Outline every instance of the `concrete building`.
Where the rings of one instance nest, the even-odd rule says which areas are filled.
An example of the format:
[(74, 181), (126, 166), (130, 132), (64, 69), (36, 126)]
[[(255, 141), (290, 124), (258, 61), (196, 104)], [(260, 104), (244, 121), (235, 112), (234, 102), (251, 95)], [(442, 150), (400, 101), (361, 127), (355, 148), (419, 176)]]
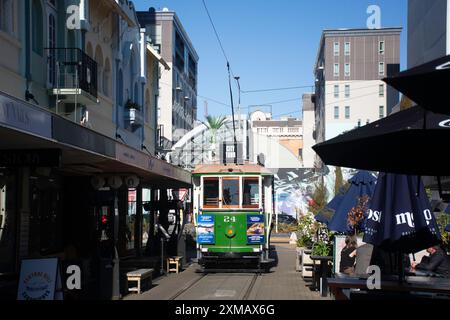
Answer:
[(444, 56), (450, 54), (450, 1), (446, 0), (431, 0), (427, 1), (413, 0), (408, 0), (408, 69)]
[[(156, 105), (152, 101), (157, 95), (159, 76), (167, 67), (162, 59), (146, 42), (146, 30), (140, 30), (133, 3), (126, 0), (6, 0), (0, 2), (0, 109), (0, 299), (16, 299), (21, 261), (25, 259), (44, 259), (58, 257), (62, 267), (71, 261), (80, 267), (82, 274), (82, 290), (73, 294), (80, 298), (116, 298), (127, 291), (122, 281), (126, 258), (138, 257), (155, 248), (154, 222), (158, 213), (152, 209), (145, 211), (142, 203), (162, 201), (168, 189), (188, 188), (192, 180), (189, 173), (153, 156), (156, 137)], [(159, 218), (162, 224), (166, 216), (160, 212)], [(144, 189), (152, 197), (144, 199)], [(143, 233), (150, 234), (144, 241)], [(132, 202), (130, 194), (137, 195)]]
[(170, 150), (183, 136), (194, 128), (194, 123), (197, 118), (197, 92), (198, 62), (199, 58), (189, 37), (176, 13), (167, 9), (157, 12), (154, 8), (150, 8), (148, 12), (138, 12), (138, 18), (142, 27), (147, 29), (153, 46), (158, 50), (161, 56), (167, 63), (171, 71), (161, 74), (160, 89), (158, 100), (158, 123), (160, 135), (160, 139), (158, 148), (160, 152), (164, 153)]
[(315, 126), (315, 110), (314, 105), (315, 93), (305, 93), (302, 98), (303, 104), (302, 110), (303, 118), (302, 116), (303, 128), (303, 168), (314, 168), (315, 156), (315, 152), (312, 148), (316, 143), (315, 138), (315, 134), (314, 130)]
[(316, 84), (315, 101), (315, 131), (317, 143), (333, 138), (344, 132), (377, 120), (386, 116), (392, 107), (398, 103), (399, 96), (396, 91), (387, 88), (381, 79), (399, 71), (400, 61), (400, 40), (401, 28), (386, 28), (377, 30), (359, 29), (347, 29), (327, 30), (323, 31), (316, 60), (314, 72)]
[[(282, 118), (278, 120), (273, 120), (272, 115), (259, 111), (255, 111), (250, 116), (250, 129), (251, 133), (249, 146), (253, 157), (252, 161), (256, 162), (259, 155), (264, 154), (266, 161), (266, 166), (273, 169), (302, 167), (303, 144), (302, 129), (302, 121), (294, 118)], [(280, 148), (284, 148), (278, 152), (274, 151)]]

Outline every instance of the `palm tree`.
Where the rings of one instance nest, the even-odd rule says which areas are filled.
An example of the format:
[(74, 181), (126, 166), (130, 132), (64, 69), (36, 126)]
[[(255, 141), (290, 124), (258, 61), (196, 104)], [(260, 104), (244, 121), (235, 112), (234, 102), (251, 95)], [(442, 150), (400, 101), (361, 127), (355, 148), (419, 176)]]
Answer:
[(210, 156), (211, 160), (213, 160), (214, 152), (216, 148), (216, 145), (217, 133), (225, 124), (229, 122), (227, 118), (223, 116), (217, 117), (209, 116), (205, 119), (208, 121), (202, 123), (210, 130), (211, 136), (211, 141), (210, 139), (211, 147)]

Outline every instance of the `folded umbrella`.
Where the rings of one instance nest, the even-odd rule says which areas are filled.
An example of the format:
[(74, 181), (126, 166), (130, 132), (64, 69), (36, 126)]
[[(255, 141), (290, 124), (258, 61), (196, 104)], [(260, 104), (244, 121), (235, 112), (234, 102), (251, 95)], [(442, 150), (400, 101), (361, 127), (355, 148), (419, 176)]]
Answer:
[(430, 203), (421, 180), (418, 188), (418, 178), (413, 176), (400, 175), (394, 174), (380, 174), (372, 199), (365, 222), (365, 229), (364, 242), (372, 244), (389, 252), (414, 253), (431, 247), (440, 243), (441, 239), (439, 228), (434, 215), (432, 212)]
[(448, 103), (450, 100), (450, 90), (448, 90), (448, 84), (450, 80), (450, 55), (402, 72), (395, 76), (383, 79), (386, 83), (398, 90), (418, 104), (431, 111), (444, 114), (450, 115), (450, 107)]
[(336, 207), (335, 212), (328, 225), (328, 230), (348, 234), (352, 232), (351, 228), (348, 223), (348, 217), (351, 210), (358, 205), (359, 199), (364, 196), (371, 197), (374, 191), (376, 179), (371, 173), (364, 171), (359, 171), (354, 177), (349, 180), (350, 186), (345, 194)]
[(447, 157), (440, 155), (447, 142), (450, 141), (450, 116), (433, 113), (418, 106), (395, 114), (360, 128), (356, 129), (325, 142), (315, 145), (313, 148), (326, 165), (338, 166), (363, 170), (425, 176), (443, 176), (450, 175), (450, 167)]

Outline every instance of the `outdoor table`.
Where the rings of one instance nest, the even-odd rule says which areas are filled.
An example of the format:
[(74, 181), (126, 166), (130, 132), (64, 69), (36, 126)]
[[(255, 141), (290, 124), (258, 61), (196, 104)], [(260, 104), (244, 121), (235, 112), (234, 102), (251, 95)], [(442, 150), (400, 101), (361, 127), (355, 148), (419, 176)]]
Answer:
[(327, 278), (329, 274), (330, 271), (330, 267), (329, 262), (333, 261), (333, 257), (329, 256), (311, 256), (312, 261), (318, 261), (320, 262), (319, 271), (319, 277), (315, 276), (314, 283), (315, 281), (315, 286), (316, 288), (320, 288), (320, 292), (322, 297), (327, 297), (328, 295), (328, 283)]
[[(399, 283), (398, 279), (386, 280), (381, 280), (381, 290), (373, 291), (376, 292), (405, 293), (417, 292), (437, 294), (443, 294), (450, 295), (450, 279), (427, 278), (423, 277), (406, 277), (405, 282), (403, 283)], [(367, 286), (367, 279), (347, 277), (349, 278), (327, 278), (328, 285), (336, 300), (346, 300), (350, 299), (343, 293), (343, 289), (352, 289), (369, 290)]]

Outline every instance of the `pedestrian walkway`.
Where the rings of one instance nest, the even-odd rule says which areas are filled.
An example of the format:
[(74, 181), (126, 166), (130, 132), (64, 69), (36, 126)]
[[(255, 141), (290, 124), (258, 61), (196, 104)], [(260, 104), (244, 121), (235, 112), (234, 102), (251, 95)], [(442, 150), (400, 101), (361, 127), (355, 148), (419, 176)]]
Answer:
[[(296, 249), (295, 245), (290, 245), (286, 243), (276, 243), (274, 252), (279, 263), (271, 269), (271, 272), (258, 277), (248, 297), (248, 300), (322, 300), (318, 292), (312, 291), (303, 280), (300, 273), (295, 270)], [(161, 277), (153, 281), (153, 288), (146, 292), (140, 295), (132, 294), (124, 298), (124, 300), (169, 300), (178, 297), (189, 296), (189, 294), (179, 295), (185, 288), (191, 290), (191, 286), (196, 283), (202, 278), (201, 274), (195, 272), (199, 267), (194, 264), (179, 274), (171, 274), (166, 277)], [(211, 279), (203, 281), (203, 288), (209, 282), (212, 294), (221, 289), (230, 291), (228, 287), (218, 288), (218, 284), (210, 283)]]
[(296, 262), (296, 246), (284, 243), (275, 244), (278, 263), (271, 271), (271, 273), (266, 274), (262, 277), (258, 278), (253, 291), (249, 298), (251, 300), (328, 300), (325, 298), (321, 298), (319, 292), (311, 291), (308, 285), (303, 279), (300, 273), (295, 270)]

